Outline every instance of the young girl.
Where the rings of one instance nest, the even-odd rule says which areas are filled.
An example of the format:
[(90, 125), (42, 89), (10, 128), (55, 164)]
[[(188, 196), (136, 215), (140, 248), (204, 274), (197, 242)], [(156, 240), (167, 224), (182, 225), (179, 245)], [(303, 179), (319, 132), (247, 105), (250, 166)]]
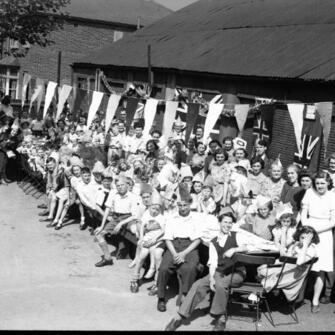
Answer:
[(198, 203), (201, 192), (202, 191), (203, 183), (201, 179), (198, 175), (195, 175), (193, 178), (192, 183), (191, 194), (192, 198), (191, 211), (198, 211), (198, 207), (199, 203)]
[[(286, 264), (283, 273), (282, 277), (278, 283), (277, 288), (282, 290), (288, 301), (294, 301), (297, 297), (307, 274), (308, 268), (305, 264), (307, 262), (311, 259), (317, 256), (316, 246), (319, 242), (319, 238), (317, 232), (311, 226), (304, 226), (299, 229), (296, 232), (293, 236), (294, 242), (287, 251), (284, 256), (294, 257), (297, 258), (296, 264)], [(276, 267), (268, 268), (267, 265), (261, 265), (258, 269), (258, 276), (263, 279), (261, 282), (267, 292), (271, 291), (276, 284), (281, 271), (281, 267)]]
[[(140, 271), (145, 260), (149, 253), (154, 255), (156, 273), (155, 278), (155, 284), (158, 276), (158, 270), (161, 262), (162, 256), (164, 250), (161, 246), (162, 238), (164, 234), (165, 224), (165, 218), (162, 214), (162, 203), (160, 195), (157, 193), (153, 193), (151, 200), (151, 204), (148, 210), (145, 211), (141, 219), (140, 236), (138, 243), (139, 248), (140, 246), (139, 256), (137, 259), (134, 271), (134, 277), (131, 282), (130, 289), (132, 293), (137, 293), (139, 289), (139, 283)], [(155, 290), (153, 286), (151, 290)]]
[(264, 239), (268, 240), (272, 240), (272, 236), (271, 229), (275, 222), (275, 217), (273, 213), (273, 207), (271, 199), (267, 197), (261, 196), (257, 196), (255, 204), (250, 206), (247, 211), (245, 219), (245, 223), (240, 226), (240, 228), (244, 229)]
[(275, 244), (280, 251), (280, 256), (286, 255), (289, 248), (294, 242), (293, 236), (296, 231), (296, 221), (291, 206), (284, 205), (279, 210), (277, 207), (276, 223), (272, 231), (272, 236), (273, 234)]

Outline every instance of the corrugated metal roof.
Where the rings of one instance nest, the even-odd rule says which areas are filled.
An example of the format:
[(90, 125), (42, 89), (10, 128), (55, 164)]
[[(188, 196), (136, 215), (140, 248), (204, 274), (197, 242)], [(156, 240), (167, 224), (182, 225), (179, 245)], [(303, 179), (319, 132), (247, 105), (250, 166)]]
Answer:
[(331, 0), (202, 0), (182, 9), (127, 37), (80, 60), (77, 64), (87, 63), (101, 66), (108, 65), (134, 67), (147, 67), (147, 45), (151, 43), (152, 57), (151, 55), (152, 66), (157, 68), (174, 69), (218, 74), (309, 79), (333, 80), (335, 76), (335, 10), (335, 2)]
[(172, 11), (165, 7), (152, 1), (140, 0), (73, 0), (66, 6), (65, 11), (71, 16), (81, 18), (111, 22), (130, 24), (136, 25), (138, 16), (140, 19), (141, 25), (145, 26), (154, 22), (172, 13)]

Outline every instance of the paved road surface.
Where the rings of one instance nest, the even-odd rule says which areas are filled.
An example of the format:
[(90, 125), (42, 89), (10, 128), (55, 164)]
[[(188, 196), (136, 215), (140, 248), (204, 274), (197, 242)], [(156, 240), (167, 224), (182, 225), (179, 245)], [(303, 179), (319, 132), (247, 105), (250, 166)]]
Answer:
[[(38, 222), (38, 211), (36, 207), (39, 202), (29, 195), (25, 195), (15, 183), (8, 186), (0, 186), (0, 262), (1, 266), (0, 279), (0, 329), (51, 330), (163, 330), (175, 311), (175, 297), (168, 301), (166, 314), (156, 311), (156, 297), (149, 297), (146, 289), (151, 283), (145, 283), (137, 294), (130, 293), (129, 286), (132, 271), (127, 268), (129, 260), (116, 261), (114, 266), (96, 269), (93, 264), (100, 259), (100, 251), (88, 232), (79, 230), (78, 225), (74, 224), (57, 231), (45, 227), (45, 223)], [(322, 314), (311, 315), (309, 304), (298, 309), (298, 314), (301, 320), (299, 325), (281, 326), (275, 329), (270, 326), (264, 317), (259, 330), (333, 330), (335, 326), (334, 304), (322, 307)], [(183, 325), (180, 330), (211, 330), (210, 317), (202, 312), (197, 312), (197, 317), (191, 324)], [(255, 330), (254, 326), (247, 318), (245, 321), (229, 320), (226, 330)], [(289, 316), (274, 312), (276, 322), (283, 323), (292, 321)]]

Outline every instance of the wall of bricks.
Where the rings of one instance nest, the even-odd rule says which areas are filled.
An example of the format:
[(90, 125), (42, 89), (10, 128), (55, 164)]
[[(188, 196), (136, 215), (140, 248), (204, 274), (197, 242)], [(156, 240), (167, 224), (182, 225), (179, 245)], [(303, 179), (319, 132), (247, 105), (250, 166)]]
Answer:
[[(57, 77), (58, 52), (62, 51), (61, 72), (61, 83), (71, 83), (71, 64), (81, 59), (91, 52), (95, 51), (113, 42), (115, 28), (105, 25), (86, 24), (69, 21), (64, 24), (64, 29), (52, 33), (51, 38), (55, 43), (50, 46), (43, 48), (36, 46), (32, 46), (25, 58), (20, 58), (21, 67), (21, 71), (26, 71), (35, 76), (49, 80), (56, 81)], [(121, 27), (116, 29), (119, 31), (125, 30)], [(124, 35), (131, 33), (128, 31), (124, 31)]]

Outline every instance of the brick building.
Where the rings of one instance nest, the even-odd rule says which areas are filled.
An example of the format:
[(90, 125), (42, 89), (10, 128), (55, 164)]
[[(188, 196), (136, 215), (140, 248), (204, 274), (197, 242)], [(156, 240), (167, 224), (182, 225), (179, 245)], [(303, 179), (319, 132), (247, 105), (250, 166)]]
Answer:
[[(71, 65), (74, 61), (115, 41), (169, 14), (170, 10), (151, 1), (139, 0), (72, 0), (64, 10), (68, 15), (62, 30), (52, 32), (50, 37), (55, 43), (45, 48), (26, 45), (21, 47), (16, 41), (8, 40), (2, 48), (10, 51), (16, 48), (26, 48), (27, 52), (25, 57), (16, 58), (12, 56), (6, 56), (0, 60), (0, 89), (15, 99), (20, 98), (20, 85), (22, 81), (22, 73), (27, 72), (34, 76), (47, 80), (58, 81), (58, 56), (61, 51), (60, 83), (71, 84)], [(84, 87), (94, 88), (94, 73), (93, 76), (84, 76), (76, 79)], [(34, 88), (34, 79), (30, 86)], [(30, 93), (28, 89), (28, 98)]]
[[(79, 62), (74, 63), (73, 69), (76, 76), (94, 74), (97, 68), (102, 69), (111, 84), (125, 85), (128, 80), (138, 83), (147, 81), (147, 46), (151, 44), (151, 62), (157, 98), (172, 99), (175, 87), (201, 91), (207, 97), (222, 93), (234, 94), (241, 103), (254, 103), (255, 96), (273, 98), (283, 103), (278, 105), (274, 118), (273, 140), (270, 149), (270, 158), (275, 158), (281, 152), (284, 166), (292, 161), (293, 153), (297, 151), (292, 122), (285, 106), (285, 102), (304, 102), (335, 101), (335, 83), (333, 50), (335, 43), (334, 24), (335, 7), (331, 0), (318, 1), (314, 0), (213, 0), (209, 1), (199, 1), (172, 14), (112, 45), (89, 55)], [(335, 152), (335, 124), (333, 120), (328, 148), (328, 152)], [(252, 115), (247, 122), (243, 136), (250, 141), (252, 134)], [(221, 118), (221, 124), (230, 123), (235, 126), (235, 119)], [(320, 163), (324, 160), (321, 154)], [(226, 134), (220, 133), (221, 138)]]

